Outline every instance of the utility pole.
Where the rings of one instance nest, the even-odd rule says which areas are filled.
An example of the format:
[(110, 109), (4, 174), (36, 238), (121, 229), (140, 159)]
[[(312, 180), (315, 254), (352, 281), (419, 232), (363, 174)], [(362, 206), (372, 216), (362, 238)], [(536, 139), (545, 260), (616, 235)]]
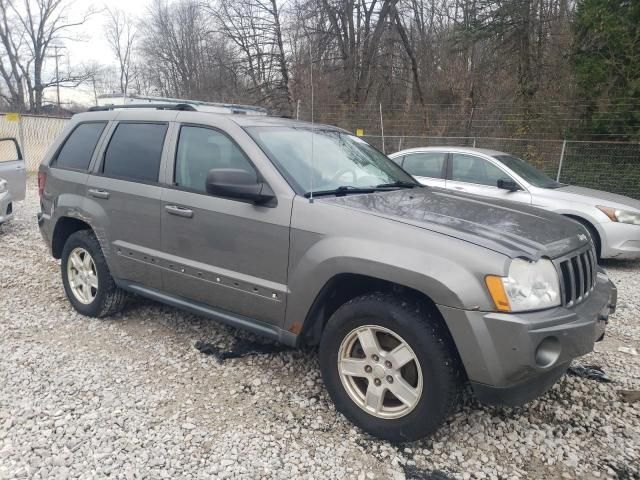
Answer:
[(59, 64), (58, 57), (59, 59), (58, 48), (60, 48), (56, 45), (54, 45), (55, 59), (55, 66), (56, 84), (57, 106), (57, 112), (59, 116), (60, 114), (61, 109), (60, 98), (60, 94), (59, 71)]
[(48, 58), (55, 58), (55, 74), (56, 92), (56, 96), (57, 112), (59, 116), (61, 112), (60, 87), (59, 64), (59, 58), (63, 55), (58, 53), (60, 49), (66, 48), (64, 46), (54, 45), (52, 46), (55, 53), (54, 55), (47, 55)]

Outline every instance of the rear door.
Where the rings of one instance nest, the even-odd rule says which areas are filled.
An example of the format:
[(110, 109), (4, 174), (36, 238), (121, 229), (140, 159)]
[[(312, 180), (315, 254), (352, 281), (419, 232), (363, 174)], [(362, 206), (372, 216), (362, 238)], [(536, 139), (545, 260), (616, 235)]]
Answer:
[(26, 189), (26, 172), (24, 160), (17, 142), (14, 138), (0, 138), (0, 177), (8, 182), (9, 191), (13, 200), (18, 201), (24, 200)]
[(403, 159), (401, 164), (402, 168), (416, 178), (421, 184), (436, 187), (445, 188), (445, 173), (446, 163), (445, 161), (447, 153), (443, 152), (437, 152), (429, 151), (425, 152), (408, 153)]
[(448, 177), (446, 183), (446, 188), (452, 190), (495, 198), (527, 203), (531, 203), (531, 194), (521, 186), (522, 190), (514, 192), (496, 187), (499, 180), (511, 180), (519, 183), (506, 172), (486, 159), (477, 155), (458, 153), (450, 154)]
[[(144, 121), (123, 119), (110, 125), (109, 140), (104, 142), (101, 154), (93, 173), (87, 182), (87, 208), (95, 217), (97, 234), (102, 241), (103, 247), (109, 250), (111, 274), (118, 279), (159, 289), (163, 285), (158, 261), (158, 254), (161, 247), (160, 237), (160, 197), (162, 188), (159, 183), (160, 166), (164, 150), (164, 145), (169, 125), (168, 121)], [(164, 112), (156, 112), (156, 117), (167, 114)]]

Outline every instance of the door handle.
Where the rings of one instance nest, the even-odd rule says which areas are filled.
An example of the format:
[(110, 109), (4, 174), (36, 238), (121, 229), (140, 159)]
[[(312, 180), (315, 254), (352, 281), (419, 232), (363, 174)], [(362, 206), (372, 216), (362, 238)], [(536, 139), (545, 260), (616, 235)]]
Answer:
[(457, 190), (464, 191), (465, 189), (464, 187), (454, 186), (453, 188)]
[(182, 207), (175, 205), (167, 205), (166, 204), (165, 209), (169, 214), (178, 216), (186, 218), (192, 218), (193, 216), (193, 210)]
[(88, 191), (89, 195), (96, 198), (103, 199), (108, 199), (110, 195), (110, 193), (104, 190), (94, 189), (89, 189)]

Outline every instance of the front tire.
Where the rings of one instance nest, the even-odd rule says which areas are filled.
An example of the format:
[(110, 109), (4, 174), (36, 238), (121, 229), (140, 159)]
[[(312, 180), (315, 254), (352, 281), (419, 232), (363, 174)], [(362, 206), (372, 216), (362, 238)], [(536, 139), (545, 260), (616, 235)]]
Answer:
[(458, 403), (461, 375), (452, 341), (433, 312), (427, 305), (383, 293), (374, 293), (358, 297), (339, 307), (326, 324), (320, 347), (320, 367), (326, 387), (338, 410), (359, 427), (377, 437), (396, 442), (413, 441), (434, 433), (446, 419)]
[(98, 241), (92, 231), (82, 230), (72, 234), (67, 240), (64, 246), (61, 259), (61, 270), (63, 283), (67, 297), (76, 311), (86, 316), (99, 318), (115, 314), (122, 309), (127, 297), (126, 292), (116, 286), (110, 272)]

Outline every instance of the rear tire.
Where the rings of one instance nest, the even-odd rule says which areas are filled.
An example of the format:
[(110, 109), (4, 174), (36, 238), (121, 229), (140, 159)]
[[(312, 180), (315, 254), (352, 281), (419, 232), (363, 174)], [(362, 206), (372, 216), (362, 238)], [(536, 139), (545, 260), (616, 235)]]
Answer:
[(127, 295), (125, 291), (117, 287), (111, 275), (99, 243), (92, 231), (82, 230), (74, 233), (68, 238), (64, 246), (61, 259), (61, 270), (63, 283), (67, 297), (76, 311), (86, 316), (99, 318), (112, 315), (120, 311), (127, 300)]
[(372, 293), (355, 298), (340, 307), (330, 318), (324, 330), (319, 351), (321, 372), (328, 391), (338, 410), (359, 427), (377, 437), (396, 442), (413, 441), (434, 433), (458, 404), (461, 374), (452, 340), (432, 310), (425, 304), (383, 293)]

